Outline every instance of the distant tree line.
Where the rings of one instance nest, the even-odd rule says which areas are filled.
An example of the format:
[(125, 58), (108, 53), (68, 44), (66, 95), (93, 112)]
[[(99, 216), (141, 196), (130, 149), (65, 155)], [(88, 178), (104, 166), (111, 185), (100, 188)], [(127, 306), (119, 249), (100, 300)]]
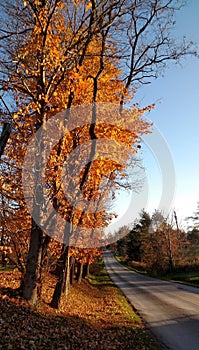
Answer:
[(188, 220), (192, 219), (192, 225), (186, 230), (180, 229), (178, 226), (177, 217), (175, 212), (173, 213), (172, 218), (165, 218), (161, 212), (157, 210), (151, 215), (143, 210), (140, 214), (140, 218), (134, 223), (132, 227), (126, 226), (121, 227), (118, 231), (114, 233), (116, 242), (111, 245), (111, 247), (124, 263), (125, 262), (132, 267), (140, 270), (144, 270), (153, 275), (162, 275), (173, 272), (178, 270), (198, 268), (199, 262), (199, 228), (197, 225), (199, 210), (199, 202), (198, 205), (198, 211)]

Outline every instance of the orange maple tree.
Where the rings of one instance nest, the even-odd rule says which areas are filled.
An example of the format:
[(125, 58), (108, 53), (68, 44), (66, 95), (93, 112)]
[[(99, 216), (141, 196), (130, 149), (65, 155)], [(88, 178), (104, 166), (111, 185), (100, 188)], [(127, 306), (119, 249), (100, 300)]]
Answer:
[[(130, 101), (131, 97), (130, 84), (126, 85), (121, 78), (122, 72), (119, 66), (120, 61), (109, 32), (114, 15), (114, 4), (107, 9), (109, 16), (102, 16), (101, 10), (90, 7), (90, 2), (76, 2), (70, 9), (64, 1), (54, 1), (50, 4), (46, 1), (41, 2), (34, 0), (21, 5), (21, 11), (11, 19), (11, 26), (20, 23), (21, 28), (25, 28), (19, 40), (15, 40), (9, 55), (14, 63), (10, 68), (10, 72), (6, 82), (9, 91), (12, 91), (15, 108), (13, 115), (13, 129), (4, 162), (8, 162), (9, 175), (3, 180), (7, 190), (4, 196), (8, 198), (11, 192), (10, 205), (15, 200), (18, 204), (19, 210), (23, 210), (28, 219), (21, 221), (21, 229), (24, 233), (30, 230), (30, 241), (25, 274), (23, 281), (23, 297), (35, 302), (41, 290), (41, 276), (42, 258), (45, 254), (48, 244), (43, 244), (49, 240), (44, 231), (35, 221), (28, 216), (27, 209), (23, 200), (23, 190), (21, 184), (21, 170), (25, 154), (31, 138), (41, 126), (45, 128), (51, 117), (67, 108), (71, 108), (83, 103), (92, 103), (92, 108), (89, 122), (86, 115), (78, 116), (84, 119), (84, 125), (66, 134), (52, 150), (46, 171), (46, 181), (56, 209), (73, 227), (73, 232), (79, 240), (79, 247), (83, 238), (89, 240), (91, 236), (89, 230), (93, 232), (98, 227), (106, 226), (111, 216), (106, 214), (106, 208), (101, 205), (101, 210), (88, 215), (83, 208), (79, 210), (71, 208), (64, 195), (63, 185), (60, 181), (60, 172), (64, 162), (72, 151), (86, 142), (91, 141), (90, 150), (90, 161), (83, 169), (75, 190), (81, 190), (85, 198), (89, 201), (89, 205), (103, 197), (104, 203), (109, 199), (105, 189), (108, 183), (112, 190), (115, 185), (115, 180), (122, 175), (128, 160), (137, 151), (136, 142), (143, 133), (147, 133), (150, 125), (142, 119), (142, 114), (151, 108), (140, 109), (135, 105), (129, 109), (124, 108), (124, 102)], [(97, 139), (106, 139), (106, 154), (112, 154), (112, 159), (95, 159), (98, 150)], [(102, 109), (98, 119), (97, 106), (101, 102), (118, 103), (117, 112), (110, 110)], [(30, 179), (30, 185), (36, 186), (41, 179), (35, 168), (35, 173)], [(36, 195), (32, 197), (34, 210), (40, 212), (39, 200)], [(64, 257), (62, 263), (65, 267), (69, 251), (63, 245), (62, 250)], [(77, 28), (75, 16), (83, 15), (81, 23)], [(38, 169), (42, 166), (40, 156), (35, 155), (37, 161)], [(73, 169), (72, 182), (75, 178), (75, 162), (71, 158)], [(117, 160), (118, 152), (123, 160), (122, 165)], [(20, 238), (16, 228), (16, 237)], [(62, 275), (61, 280), (60, 286), (64, 281)], [(81, 156), (78, 161), (81, 165)], [(119, 106), (122, 97), (122, 104)]]

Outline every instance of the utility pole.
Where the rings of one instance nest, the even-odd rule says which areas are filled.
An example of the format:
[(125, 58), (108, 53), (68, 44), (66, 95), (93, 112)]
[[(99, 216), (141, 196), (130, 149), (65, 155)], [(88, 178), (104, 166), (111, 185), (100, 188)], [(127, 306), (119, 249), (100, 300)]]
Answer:
[[(169, 259), (169, 264), (170, 272), (172, 273), (174, 266), (173, 256), (171, 244), (171, 228), (169, 225), (168, 232), (168, 243)], [(177, 215), (175, 210), (174, 209), (173, 214), (175, 221), (177, 229), (178, 234), (179, 233), (179, 229)]]

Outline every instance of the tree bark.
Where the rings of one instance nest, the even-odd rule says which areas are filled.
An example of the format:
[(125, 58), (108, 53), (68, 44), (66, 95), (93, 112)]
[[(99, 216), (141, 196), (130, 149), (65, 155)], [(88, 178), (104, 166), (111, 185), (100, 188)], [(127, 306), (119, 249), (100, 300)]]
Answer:
[(34, 219), (32, 219), (32, 224), (30, 244), (30, 248), (28, 254), (27, 264), (26, 271), (24, 278), (22, 282), (22, 294), (24, 298), (28, 300), (32, 303), (34, 304), (38, 301), (37, 300), (41, 294), (41, 269), (42, 247), (42, 243), (43, 233), (41, 228), (35, 223)]
[(68, 259), (69, 246), (66, 246), (63, 244), (60, 258), (58, 262), (57, 269), (58, 280), (56, 284), (52, 299), (51, 303), (51, 307), (58, 309), (60, 305), (61, 297), (63, 292), (65, 280), (66, 272), (66, 267)]
[(6, 122), (3, 125), (2, 134), (1, 132), (0, 141), (0, 159), (3, 153), (7, 142), (11, 132), (11, 124)]
[(77, 283), (80, 284), (82, 280), (83, 266), (83, 264), (82, 263), (78, 263), (77, 278)]
[(51, 238), (50, 236), (46, 235), (42, 245), (42, 252), (41, 265), (43, 266), (44, 261), (47, 254), (48, 245), (49, 245)]
[(66, 296), (67, 296), (69, 290), (70, 284), (70, 264), (71, 260), (69, 256), (69, 254), (66, 260), (64, 275), (64, 280), (62, 293)]
[(71, 257), (70, 268), (70, 283), (72, 286), (74, 282), (75, 272), (75, 258), (73, 257)]
[(82, 278), (86, 279), (85, 278), (89, 275), (89, 262), (87, 262), (87, 263), (83, 265), (83, 269)]

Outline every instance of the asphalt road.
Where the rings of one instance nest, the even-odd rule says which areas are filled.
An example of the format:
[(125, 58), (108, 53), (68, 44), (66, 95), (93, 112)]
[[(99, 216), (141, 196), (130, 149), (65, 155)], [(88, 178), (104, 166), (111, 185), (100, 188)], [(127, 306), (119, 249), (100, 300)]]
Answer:
[(124, 293), (130, 302), (150, 328), (152, 332), (161, 343), (163, 349), (167, 348), (173, 350), (199, 350), (199, 289), (191, 287), (152, 278), (141, 275), (129, 270), (117, 262), (111, 252), (106, 252), (104, 255), (104, 261), (108, 272), (111, 278), (114, 282)]

